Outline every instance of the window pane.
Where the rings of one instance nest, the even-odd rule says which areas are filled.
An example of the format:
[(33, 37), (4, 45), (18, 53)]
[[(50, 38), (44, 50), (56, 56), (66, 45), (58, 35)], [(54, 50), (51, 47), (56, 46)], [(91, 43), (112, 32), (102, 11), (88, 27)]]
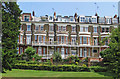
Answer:
[(80, 37), (80, 44), (82, 44), (82, 37)]
[(27, 25), (27, 31), (31, 31), (31, 26), (29, 25)]
[(83, 37), (83, 43), (86, 44), (87, 44), (87, 37)]
[(83, 27), (80, 27), (80, 31), (83, 32)]
[(80, 48), (80, 57), (82, 57), (82, 48)]

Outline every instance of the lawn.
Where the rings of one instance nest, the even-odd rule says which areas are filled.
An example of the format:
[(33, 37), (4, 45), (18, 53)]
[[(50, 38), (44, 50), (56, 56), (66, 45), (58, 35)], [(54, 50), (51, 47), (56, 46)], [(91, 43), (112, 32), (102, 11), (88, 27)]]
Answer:
[(94, 72), (65, 72), (51, 71), (47, 71), (33, 70), (28, 70), (18, 69), (14, 69), (11, 71), (7, 71), (7, 73), (3, 73), (2, 76), (5, 77), (108, 77), (112, 76), (112, 74), (105, 72), (98, 72), (100, 73)]

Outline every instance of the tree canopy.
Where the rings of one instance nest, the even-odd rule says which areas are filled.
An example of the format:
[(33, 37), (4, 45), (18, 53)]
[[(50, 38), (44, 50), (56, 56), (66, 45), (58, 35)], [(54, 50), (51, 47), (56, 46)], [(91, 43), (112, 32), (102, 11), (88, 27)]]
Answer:
[(120, 77), (120, 26), (118, 26), (118, 28), (112, 31), (112, 32), (109, 38), (110, 42), (109, 44), (109, 48), (108, 48), (100, 53), (103, 58), (104, 65), (106, 66), (106, 69), (107, 67), (109, 71), (114, 73), (118, 76), (115, 77), (118, 78)]
[(20, 9), (16, 2), (3, 2), (2, 5), (2, 71), (7, 70), (11, 70), (13, 65), (14, 65), (15, 57), (17, 53), (17, 42), (19, 33), (18, 29), (19, 30), (20, 25), (20, 21), (19, 17), (22, 11)]

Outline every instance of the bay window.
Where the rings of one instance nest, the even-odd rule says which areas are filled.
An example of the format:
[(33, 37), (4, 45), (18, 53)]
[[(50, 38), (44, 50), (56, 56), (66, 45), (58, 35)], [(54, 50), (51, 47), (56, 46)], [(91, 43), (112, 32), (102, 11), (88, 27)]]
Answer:
[(42, 36), (39, 36), (39, 43), (42, 43)]
[(27, 35), (27, 44), (30, 44), (31, 42), (31, 35)]

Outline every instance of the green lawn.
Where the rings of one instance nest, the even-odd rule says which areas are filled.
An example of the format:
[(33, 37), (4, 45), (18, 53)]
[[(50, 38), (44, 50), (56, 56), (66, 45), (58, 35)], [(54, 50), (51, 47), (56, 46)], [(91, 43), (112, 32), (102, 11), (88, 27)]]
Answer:
[(14, 69), (11, 71), (7, 71), (7, 73), (3, 73), (2, 76), (5, 77), (106, 77), (110, 76), (108, 77), (112, 76), (112, 74), (104, 72), (98, 72), (100, 73), (92, 72), (63, 72), (51, 71), (47, 71), (33, 70), (26, 70), (18, 69)]

